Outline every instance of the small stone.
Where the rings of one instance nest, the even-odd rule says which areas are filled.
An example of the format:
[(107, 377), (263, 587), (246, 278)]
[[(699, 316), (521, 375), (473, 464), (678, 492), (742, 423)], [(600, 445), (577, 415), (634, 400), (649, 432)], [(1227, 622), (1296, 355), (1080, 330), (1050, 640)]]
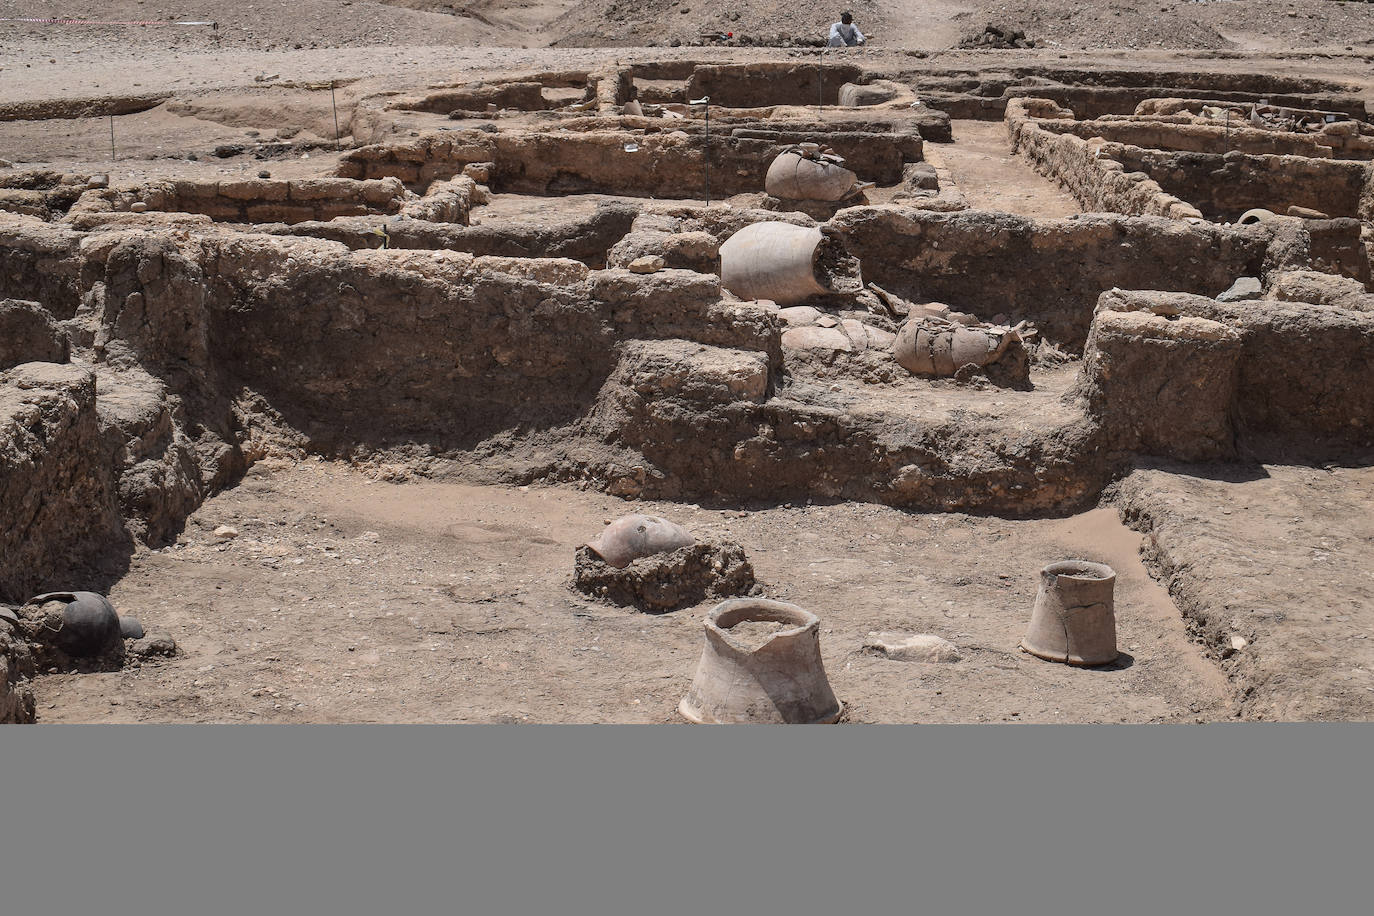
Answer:
[(781, 338), (783, 348), (789, 350), (801, 350), (847, 352), (853, 351), (853, 345), (847, 336), (837, 328), (802, 327), (785, 330)]
[(648, 274), (656, 272), (663, 269), (665, 263), (662, 257), (655, 255), (638, 257), (629, 263), (628, 268), (631, 272), (639, 274)]
[(90, 177), (87, 182), (87, 187), (93, 189), (100, 189), (109, 187), (109, 177), (105, 174), (98, 174)]
[(1261, 298), (1263, 291), (1262, 282), (1256, 277), (1241, 277), (1235, 281), (1229, 289), (1217, 296), (1217, 301), (1226, 302), (1253, 300)]
[(268, 170), (260, 170), (257, 174), (258, 179), (271, 179), (271, 172)]
[(130, 208), (131, 212), (136, 213), (143, 213), (148, 211), (148, 205), (144, 202), (140, 201), (132, 204)]
[(213, 535), (216, 540), (221, 542), (233, 539), (239, 536), (239, 532), (236, 528), (226, 525), (222, 525), (213, 530)]
[(1244, 649), (1248, 645), (1248, 641), (1244, 638), (1238, 635), (1232, 635), (1230, 638), (1230, 642), (1231, 648), (1235, 651), (1239, 651)]
[(779, 310), (778, 317), (789, 327), (803, 327), (815, 324), (822, 314), (819, 310), (809, 306), (794, 306)]
[(917, 634), (908, 636), (885, 632), (880, 633), (870, 632), (864, 644), (865, 651), (895, 660), (929, 662), (956, 662), (963, 658), (957, 647), (941, 637), (931, 634)]
[(123, 638), (136, 640), (144, 637), (145, 633), (144, 629), (139, 620), (133, 616), (121, 615), (119, 619), (121, 634)]
[(138, 657), (173, 657), (177, 652), (177, 645), (171, 637), (164, 634), (149, 634), (143, 638), (131, 641), (127, 645), (127, 651), (131, 654)]

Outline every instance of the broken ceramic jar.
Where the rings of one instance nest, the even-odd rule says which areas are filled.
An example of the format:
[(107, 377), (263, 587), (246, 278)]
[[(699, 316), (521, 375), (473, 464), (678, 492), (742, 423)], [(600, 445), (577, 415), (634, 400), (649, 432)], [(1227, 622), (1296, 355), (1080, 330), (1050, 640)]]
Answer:
[(943, 377), (953, 376), (958, 370), (967, 365), (982, 367), (997, 361), (1012, 348), (1022, 346), (1024, 328), (993, 325), (972, 326), (927, 314), (914, 315), (901, 327), (893, 344), (893, 356), (900, 366), (917, 375)]
[[(833, 723), (841, 716), (842, 706), (833, 693), (824, 669), (819, 646), (819, 617), (795, 605), (756, 597), (723, 601), (705, 618), (705, 643), (693, 681), (678, 710), (687, 720), (698, 723), (769, 723), (778, 724)], [(754, 630), (767, 630), (760, 643)]]
[(720, 246), (721, 284), (733, 294), (745, 300), (769, 300), (781, 306), (794, 305), (814, 296), (834, 294), (856, 294), (863, 289), (859, 262), (845, 250), (838, 240), (815, 228), (770, 221), (753, 224), (735, 233)]
[(1083, 560), (1065, 560), (1048, 565), (1041, 570), (1039, 588), (1030, 624), (1021, 646), (1025, 651), (1042, 659), (1077, 666), (1093, 666), (1109, 664), (1117, 659), (1114, 607), (1115, 571), (1107, 565)]
[(121, 639), (121, 621), (112, 604), (103, 596), (90, 591), (42, 593), (26, 603), (26, 618), (32, 622), (33, 636), (73, 657), (91, 657), (102, 654)]
[(636, 559), (692, 546), (696, 541), (692, 534), (677, 524), (656, 516), (633, 514), (622, 517), (606, 526), (597, 538), (587, 542), (587, 546), (613, 568), (623, 569)]
[(783, 200), (809, 200), (831, 202), (842, 200), (861, 191), (857, 175), (845, 167), (843, 158), (814, 143), (804, 143), (786, 149), (774, 159), (766, 174), (765, 187), (768, 194)]

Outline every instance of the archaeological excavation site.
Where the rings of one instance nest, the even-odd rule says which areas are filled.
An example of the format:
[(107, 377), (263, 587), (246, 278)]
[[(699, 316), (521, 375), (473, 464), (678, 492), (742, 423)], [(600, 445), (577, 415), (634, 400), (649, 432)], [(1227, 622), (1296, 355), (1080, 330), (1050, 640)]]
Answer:
[(686, 48), (582, 50), (413, 73), (305, 80), (267, 73), (240, 85), (0, 101), (0, 722), (1128, 722), (1374, 720), (1374, 134), (1367, 54), (1308, 64), (1241, 53), (1141, 60), (1023, 50), (935, 53)]

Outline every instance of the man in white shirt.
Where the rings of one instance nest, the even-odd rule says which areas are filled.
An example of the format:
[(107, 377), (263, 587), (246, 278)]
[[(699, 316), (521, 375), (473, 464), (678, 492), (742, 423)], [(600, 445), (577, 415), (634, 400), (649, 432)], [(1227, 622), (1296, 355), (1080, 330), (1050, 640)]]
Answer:
[(828, 47), (858, 46), (865, 44), (865, 37), (853, 23), (852, 13), (846, 11), (842, 15), (840, 21), (832, 24), (830, 28), (828, 42)]

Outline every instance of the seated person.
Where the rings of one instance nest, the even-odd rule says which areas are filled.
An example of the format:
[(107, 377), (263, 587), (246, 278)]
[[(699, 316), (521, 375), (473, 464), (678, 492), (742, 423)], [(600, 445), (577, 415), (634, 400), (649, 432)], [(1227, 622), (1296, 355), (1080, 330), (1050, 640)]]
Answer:
[(853, 18), (851, 13), (847, 11), (842, 14), (840, 21), (832, 24), (830, 28), (828, 42), (828, 47), (856, 46), (863, 45), (866, 41), (865, 37), (853, 23)]

